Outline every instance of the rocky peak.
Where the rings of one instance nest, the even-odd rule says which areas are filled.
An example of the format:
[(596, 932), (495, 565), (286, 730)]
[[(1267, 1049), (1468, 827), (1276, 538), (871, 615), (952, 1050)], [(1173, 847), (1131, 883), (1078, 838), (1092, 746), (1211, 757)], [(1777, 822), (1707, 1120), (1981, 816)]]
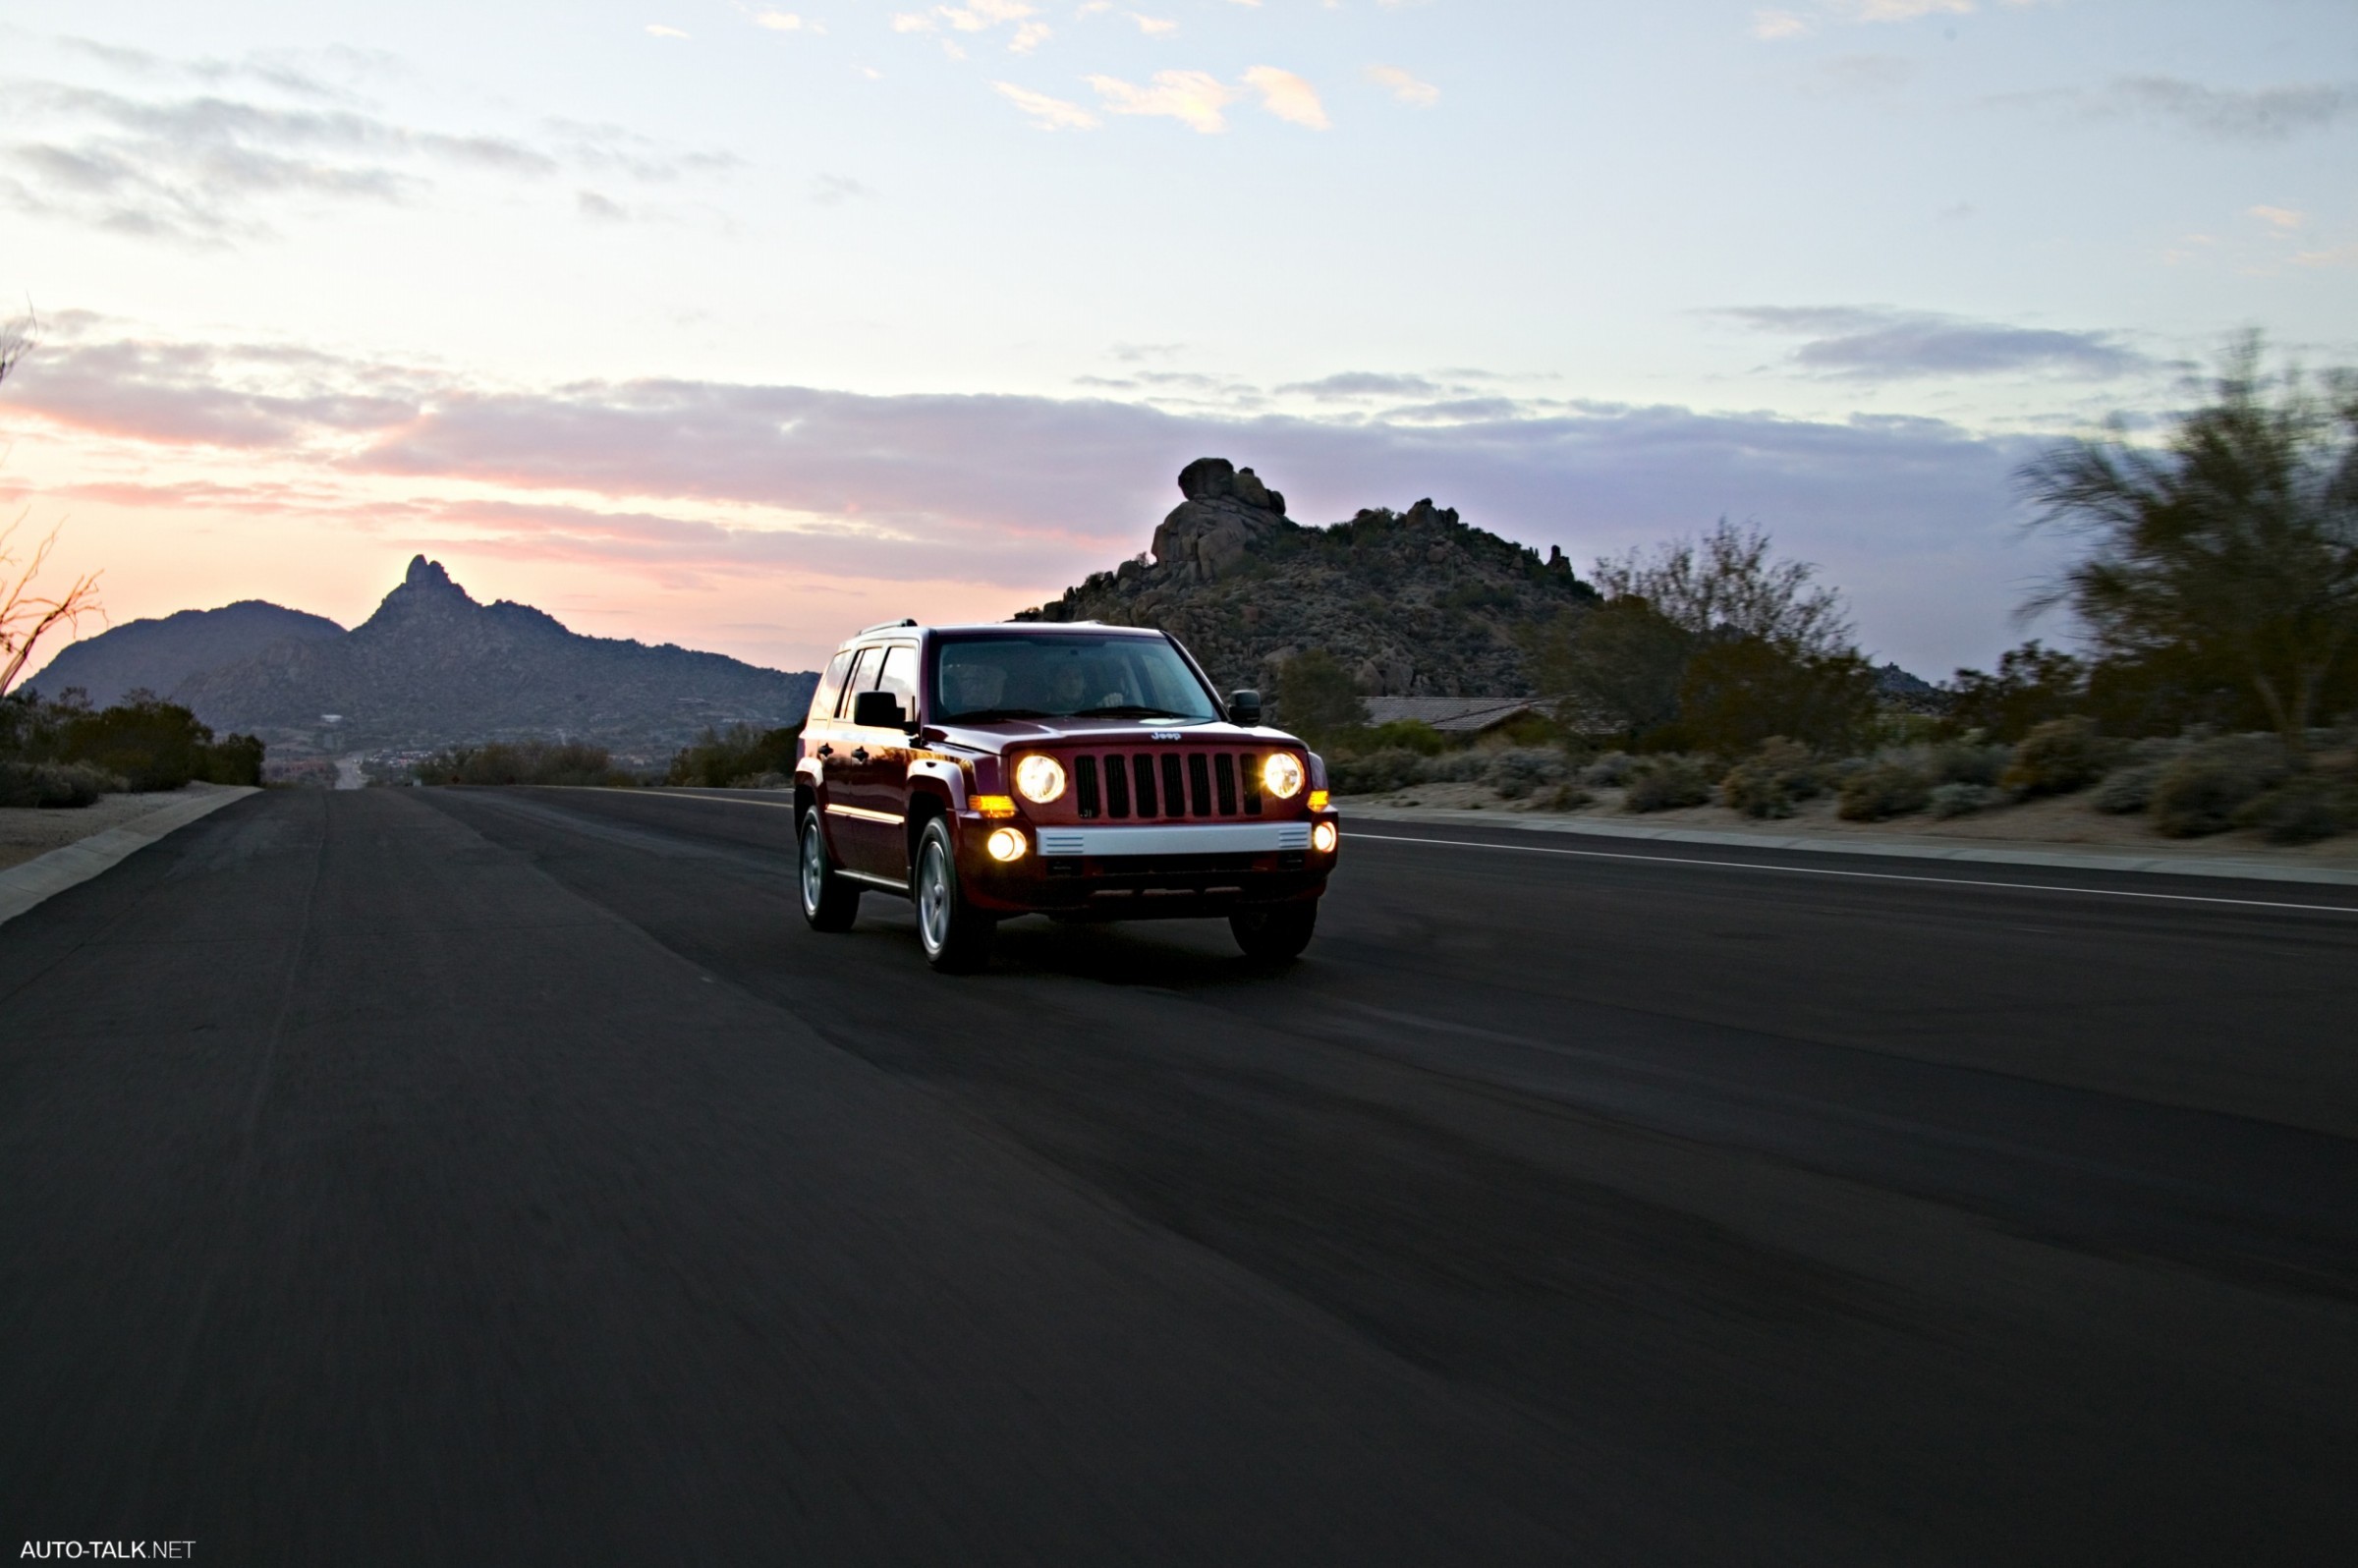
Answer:
[(1237, 469), (1226, 459), (1207, 457), (1192, 462), (1181, 471), (1177, 481), (1185, 499), (1157, 527), (1151, 545), (1156, 563), (1182, 581), (1212, 582), (1241, 562), (1253, 540), (1286, 524), (1283, 494), (1267, 487), (1249, 468)]

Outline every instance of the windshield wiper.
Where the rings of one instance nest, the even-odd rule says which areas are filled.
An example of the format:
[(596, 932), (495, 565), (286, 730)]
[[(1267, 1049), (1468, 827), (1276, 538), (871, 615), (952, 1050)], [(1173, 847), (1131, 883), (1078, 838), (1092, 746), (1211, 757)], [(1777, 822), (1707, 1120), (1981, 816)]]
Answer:
[(1160, 707), (1137, 704), (1113, 704), (1077, 710), (1072, 716), (1164, 717), (1186, 719), (1194, 719), (1198, 716)]
[(983, 723), (1009, 719), (1043, 718), (1055, 716), (1041, 710), (1026, 707), (1000, 707), (969, 711), (945, 715), (940, 722), (947, 723)]

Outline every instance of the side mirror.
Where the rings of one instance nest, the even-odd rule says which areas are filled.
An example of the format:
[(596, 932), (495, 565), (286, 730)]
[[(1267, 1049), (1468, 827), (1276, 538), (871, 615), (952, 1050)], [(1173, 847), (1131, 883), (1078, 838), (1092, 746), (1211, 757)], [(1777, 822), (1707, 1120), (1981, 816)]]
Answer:
[(1240, 726), (1254, 727), (1261, 725), (1263, 714), (1263, 702), (1261, 693), (1257, 690), (1245, 689), (1232, 692), (1229, 697), (1229, 715), (1232, 722)]
[(852, 721), (857, 727), (906, 729), (910, 724), (896, 694), (882, 691), (868, 691), (855, 694)]

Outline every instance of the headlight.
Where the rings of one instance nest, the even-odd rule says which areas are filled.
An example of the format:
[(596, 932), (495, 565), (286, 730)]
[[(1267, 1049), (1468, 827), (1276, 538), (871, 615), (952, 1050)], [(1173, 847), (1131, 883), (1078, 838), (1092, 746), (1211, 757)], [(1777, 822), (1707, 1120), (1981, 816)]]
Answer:
[(1026, 854), (1028, 846), (1024, 835), (1014, 828), (1001, 827), (992, 831), (985, 840), (985, 850), (996, 862), (1011, 863), (1020, 859)]
[(1291, 799), (1302, 790), (1305, 780), (1305, 770), (1299, 758), (1288, 753), (1274, 753), (1266, 758), (1262, 771), (1263, 786), (1267, 793), (1281, 800)]
[(1332, 822), (1319, 822), (1313, 827), (1312, 842), (1315, 850), (1321, 854), (1333, 852), (1338, 840), (1338, 830)]
[(1016, 767), (1016, 786), (1019, 793), (1035, 803), (1045, 804), (1059, 799), (1066, 790), (1066, 775), (1062, 765), (1051, 756), (1033, 755), (1023, 758)]

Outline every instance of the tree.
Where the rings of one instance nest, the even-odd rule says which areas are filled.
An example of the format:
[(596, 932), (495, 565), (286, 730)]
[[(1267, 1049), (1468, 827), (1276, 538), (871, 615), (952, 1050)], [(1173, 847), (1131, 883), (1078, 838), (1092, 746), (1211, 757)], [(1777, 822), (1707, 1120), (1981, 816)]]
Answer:
[(1644, 597), (1624, 594), (1583, 617), (1561, 620), (1534, 651), (1533, 670), (1542, 693), (1569, 700), (1564, 718), (1578, 730), (1617, 730), (1633, 745), (1645, 732), (1672, 722), (1678, 715), (1680, 687), (1700, 640), (1656, 611)]
[(1834, 656), (1851, 649), (1853, 633), (1838, 590), (1815, 585), (1817, 566), (1808, 562), (1770, 560), (1772, 537), (1753, 525), (1740, 530), (1723, 519), (1699, 540), (1681, 538), (1599, 561), (1595, 580), (1608, 598), (1641, 597), (1661, 617), (1696, 637), (1730, 635), (1756, 639), (1800, 656)]
[[(23, 514), (0, 529), (0, 694), (6, 694), (18, 681), (40, 638), (59, 624), (76, 625), (83, 616), (97, 611), (96, 573), (75, 579), (61, 595), (35, 594), (32, 587), (57, 539), (55, 529), (32, 549), (29, 561), (22, 564), (8, 546), (24, 519)], [(0, 380), (4, 380), (33, 345), (36, 324), (29, 315), (25, 320), (0, 325)]]
[(2324, 394), (2296, 369), (2272, 378), (2262, 372), (2262, 340), (2254, 333), (2229, 350), (2212, 404), (2180, 418), (2160, 451), (2132, 446), (2117, 421), (2103, 436), (2059, 445), (2017, 471), (2020, 491), (2038, 508), (2038, 525), (2069, 529), (2087, 539), (2087, 553), (2030, 607), (2068, 604), (2084, 623), (2097, 649), (2112, 661), (2172, 660), (2228, 671), (2251, 691), (2293, 756), (2300, 758), (2322, 696), (2358, 642), (2358, 378), (2346, 370), (2328, 375)]
[(1352, 675), (1330, 652), (1319, 647), (1295, 654), (1278, 669), (1276, 684), (1276, 717), (1294, 732), (1309, 739), (1367, 725), (1370, 715)]

